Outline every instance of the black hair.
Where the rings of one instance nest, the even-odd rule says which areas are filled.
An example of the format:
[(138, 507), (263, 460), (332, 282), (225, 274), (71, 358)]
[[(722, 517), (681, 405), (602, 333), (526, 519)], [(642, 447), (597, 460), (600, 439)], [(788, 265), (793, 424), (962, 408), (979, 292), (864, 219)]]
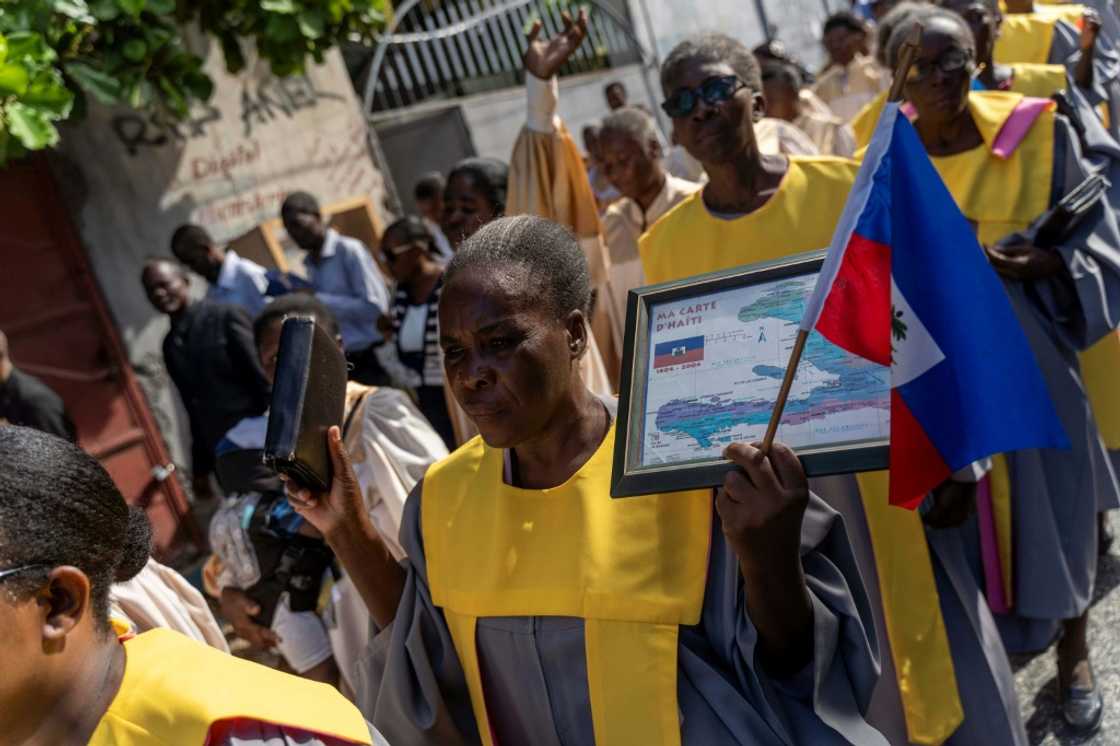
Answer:
[(471, 157), (458, 162), (448, 175), (448, 184), (457, 176), (464, 175), (469, 177), (490, 203), (495, 214), (499, 216), (504, 214), (506, 206), (509, 175), (509, 168), (507, 164), (495, 158)]
[(170, 240), (170, 247), (173, 254), (177, 257), (182, 258), (182, 246), (187, 245), (194, 247), (208, 247), (213, 245), (213, 240), (209, 233), (200, 225), (187, 223), (175, 229)]
[(623, 82), (616, 80), (606, 84), (603, 89), (604, 95), (608, 94), (612, 88), (616, 88), (620, 89), (624, 97), (628, 95), (627, 89)]
[(934, 20), (947, 20), (958, 27), (962, 39), (975, 56), (975, 42), (971, 28), (963, 18), (956, 13), (934, 5), (920, 4), (913, 11), (894, 26), (887, 45), (886, 57), (889, 68), (894, 69), (897, 65), (900, 49), (907, 39), (911, 37), (916, 27), (927, 28)]
[(723, 34), (715, 33), (706, 33), (685, 39), (674, 47), (661, 66), (660, 76), (663, 93), (667, 96), (673, 93), (668, 87), (670, 81), (685, 62), (698, 58), (703, 61), (713, 63), (725, 63), (730, 66), (737, 77), (754, 93), (761, 92), (761, 79), (758, 61), (752, 53), (739, 41)]
[(658, 135), (655, 121), (649, 113), (635, 107), (621, 107), (605, 117), (599, 129), (600, 137), (610, 132), (619, 133), (632, 138), (644, 149), (651, 140), (658, 141)]
[(318, 325), (332, 337), (338, 337), (341, 333), (340, 327), (335, 317), (323, 303), (310, 293), (289, 293), (272, 300), (257, 316), (253, 323), (254, 341), (259, 346), (262, 337), (267, 329), (275, 323), (290, 315), (308, 315), (313, 317)]
[(65, 565), (77, 567), (89, 578), (92, 617), (103, 633), (108, 631), (110, 584), (130, 580), (144, 568), (151, 553), (151, 527), (145, 514), (139, 507), (129, 507), (107, 472), (96, 459), (68, 441), (46, 433), (20, 426), (0, 426), (0, 570), (27, 565), (43, 565), (42, 569), (20, 574), (3, 582), (4, 588), (18, 600), (38, 590), (50, 569)]
[(790, 64), (774, 61), (768, 61), (762, 65), (761, 76), (762, 81), (776, 81), (788, 88), (796, 97), (802, 86), (802, 79), (797, 69)]
[(417, 201), (434, 199), (442, 195), (446, 185), (443, 177), (441, 173), (437, 171), (434, 171), (423, 174), (415, 183), (413, 195)]
[(184, 278), (188, 277), (188, 271), (182, 264), (173, 257), (157, 256), (149, 256), (142, 262), (141, 277), (141, 281), (148, 269), (161, 265), (166, 265), (174, 271), (179, 276)]
[(756, 46), (752, 51), (762, 68), (764, 75), (766, 63), (771, 62), (783, 63), (792, 66), (798, 73), (803, 85), (811, 84), (814, 80), (814, 76), (798, 58), (791, 53), (783, 42), (773, 38)]
[(838, 28), (843, 28), (858, 33), (866, 33), (868, 29), (863, 20), (852, 11), (843, 10), (834, 13), (827, 18), (823, 25), (822, 36)]
[(321, 215), (320, 205), (314, 196), (304, 191), (297, 191), (287, 195), (282, 204), (281, 209), (281, 215), (288, 214), (300, 214)]
[(877, 28), (877, 39), (875, 56), (880, 65), (884, 67), (890, 67), (887, 60), (887, 53), (891, 37), (895, 28), (909, 16), (925, 7), (927, 3), (905, 0), (896, 5), (879, 20)]
[(574, 234), (563, 225), (537, 216), (521, 215), (498, 219), (486, 224), (462, 244), (446, 270), (444, 277), (445, 286), (450, 286), (457, 275), (469, 269), (480, 267), (489, 271), (505, 265), (523, 266), (543, 291), (543, 298), (558, 319), (564, 319), (574, 309), (590, 314), (593, 299), (588, 262)]
[(404, 243), (419, 240), (424, 241), (429, 254), (439, 254), (434, 238), (423, 219), (416, 215), (406, 215), (390, 224), (384, 231), (380, 238), (383, 246), (390, 236), (399, 237)]

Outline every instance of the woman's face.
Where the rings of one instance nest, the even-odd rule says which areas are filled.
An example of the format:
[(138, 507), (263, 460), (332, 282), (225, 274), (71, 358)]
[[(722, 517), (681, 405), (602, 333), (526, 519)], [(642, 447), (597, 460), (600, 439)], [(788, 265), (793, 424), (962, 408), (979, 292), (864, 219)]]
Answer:
[(407, 285), (414, 279), (418, 272), (421, 264), (421, 257), (427, 248), (422, 241), (415, 239), (410, 240), (396, 233), (386, 234), (382, 241), (381, 248), (386, 264), (398, 284)]
[(973, 52), (969, 39), (964, 38), (964, 31), (955, 23), (945, 18), (936, 18), (927, 25), (922, 34), (921, 47), (905, 87), (905, 95), (918, 112), (918, 120), (934, 127), (952, 122), (967, 106), (967, 95), (970, 87)]
[(558, 320), (548, 305), (541, 302), (542, 287), (521, 264), (500, 268), (470, 268), (454, 276), (444, 289), (439, 308), (440, 343), (443, 350), (446, 378), (455, 397), (478, 428), (485, 442), (493, 447), (512, 448), (529, 441), (546, 431), (561, 402), (566, 400), (577, 375), (572, 370), (586, 342), (583, 314), (575, 312), (566, 320)]
[(498, 217), (494, 206), (470, 174), (461, 172), (454, 175), (449, 181), (445, 190), (442, 228), (453, 248), (457, 249), (461, 242), (472, 235), (482, 226)]
[[(695, 107), (689, 115), (672, 119), (674, 139), (705, 166), (726, 164), (742, 155), (755, 146), (755, 139), (753, 125), (755, 110), (761, 115), (763, 104), (761, 95), (742, 87), (726, 102), (710, 105), (698, 97)], [(736, 75), (728, 63), (707, 61), (694, 58), (680, 64), (664, 82), (667, 97), (684, 88), (695, 90), (711, 78)]]

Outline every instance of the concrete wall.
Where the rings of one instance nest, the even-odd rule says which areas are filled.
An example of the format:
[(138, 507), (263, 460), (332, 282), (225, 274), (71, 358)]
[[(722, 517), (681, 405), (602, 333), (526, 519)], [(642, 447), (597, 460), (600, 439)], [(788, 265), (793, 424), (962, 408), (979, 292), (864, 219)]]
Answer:
[[(178, 225), (189, 221), (201, 223), (221, 242), (238, 236), (265, 220), (275, 217), (285, 193), (299, 189), (311, 191), (325, 204), (363, 194), (381, 204), (384, 185), (368, 154), (365, 122), (340, 56), (332, 52), (323, 65), (309, 69), (306, 76), (278, 81), (258, 64), (236, 78), (225, 73), (220, 54), (208, 55), (207, 69), (217, 85), (211, 102), (195, 111), (188, 122), (172, 126), (125, 109), (93, 106), (85, 120), (65, 127), (61, 145), (52, 158), (52, 167), (139, 377), (176, 462), (184, 465), (188, 452), (185, 420), (164, 368), (160, 346), (169, 326), (166, 318), (153, 312), (138, 281), (142, 263), (150, 255), (169, 255), (169, 236)], [(194, 277), (195, 293), (202, 294), (204, 281)]]

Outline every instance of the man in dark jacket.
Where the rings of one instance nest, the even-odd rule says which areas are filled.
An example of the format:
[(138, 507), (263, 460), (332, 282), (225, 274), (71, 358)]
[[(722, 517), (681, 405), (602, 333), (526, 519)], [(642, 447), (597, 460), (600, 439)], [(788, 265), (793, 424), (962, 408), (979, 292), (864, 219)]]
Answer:
[(198, 499), (213, 497), (209, 476), (213, 472), (215, 447), (224, 434), (242, 418), (262, 413), (268, 406), (268, 385), (256, 354), (251, 321), (243, 309), (207, 300), (193, 301), (189, 294), (189, 278), (184, 269), (170, 260), (157, 259), (146, 262), (141, 277), (148, 299), (157, 310), (169, 316), (172, 328), (162, 343), (165, 365), (178, 390), (189, 417), (192, 441), (192, 467), (194, 492)]
[(76, 440), (75, 428), (66, 411), (62, 399), (39, 379), (15, 367), (10, 355), (7, 337), (0, 330), (0, 422), (25, 426), (46, 432), (71, 441)]

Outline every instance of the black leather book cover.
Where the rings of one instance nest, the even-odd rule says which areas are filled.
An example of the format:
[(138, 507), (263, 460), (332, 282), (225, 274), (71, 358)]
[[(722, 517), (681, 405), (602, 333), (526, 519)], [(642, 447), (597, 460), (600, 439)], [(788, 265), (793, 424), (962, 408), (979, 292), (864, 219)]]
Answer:
[(284, 474), (306, 488), (321, 491), (329, 490), (332, 473), (331, 462), (327, 448), (326, 433), (330, 426), (341, 426), (344, 412), (347, 368), (345, 359), (335, 339), (318, 327), (310, 316), (292, 316), (285, 318), (282, 327), (263, 459), (278, 472)]

